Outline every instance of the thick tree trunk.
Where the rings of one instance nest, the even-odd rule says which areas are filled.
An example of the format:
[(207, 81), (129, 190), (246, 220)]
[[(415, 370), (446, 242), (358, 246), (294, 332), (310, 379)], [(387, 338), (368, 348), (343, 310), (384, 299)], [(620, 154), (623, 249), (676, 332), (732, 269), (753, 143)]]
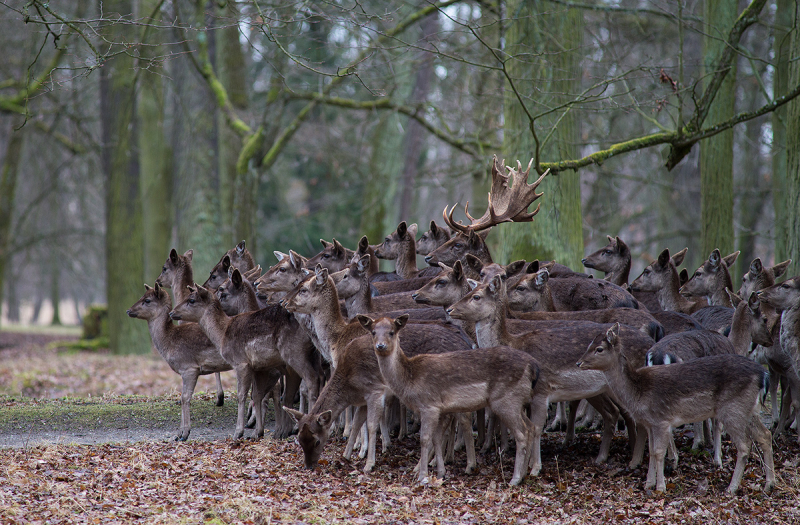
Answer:
[[(8, 263), (11, 259), (11, 230), (18, 174), (23, 146), (24, 128), (16, 132), (10, 129), (10, 139), (6, 147), (0, 179), (0, 314), (2, 314), (2, 300), (4, 288), (4, 281), (7, 276)], [(12, 294), (5, 294), (10, 304), (14, 298)]]
[[(125, 53), (120, 53), (107, 61), (101, 69), (100, 86), (101, 117), (103, 144), (102, 163), (106, 179), (106, 253), (108, 316), (111, 350), (116, 353), (147, 353), (150, 349), (148, 330), (144, 323), (132, 322), (125, 312), (141, 295), (141, 288), (144, 278), (143, 229), (136, 128), (135, 79), (134, 60)], [(129, 16), (132, 11), (131, 0), (104, 1), (102, 6), (104, 15), (112, 18)], [(113, 42), (130, 42), (136, 39), (129, 26), (122, 23), (109, 26), (106, 38)]]
[[(163, 79), (163, 64), (157, 60), (163, 53), (163, 48), (156, 45), (159, 32), (145, 28), (141, 39), (151, 45), (142, 46), (140, 52), (137, 106), (138, 128), (139, 162), (141, 170), (141, 193), (143, 216), (144, 242), (144, 274), (146, 282), (151, 284), (158, 275), (169, 251), (172, 231), (172, 179), (169, 169), (169, 152), (164, 129), (165, 101)], [(140, 16), (149, 17), (161, 2), (157, 0), (138, 0)], [(159, 10), (155, 15), (153, 22), (157, 23), (161, 19)]]
[[(785, 195), (787, 190), (787, 118), (788, 106), (782, 106), (774, 111), (771, 116), (772, 130), (772, 176), (773, 204), (775, 216), (774, 236), (775, 240), (775, 261), (781, 261), (789, 259), (787, 229), (788, 220)], [(774, 26), (774, 39), (775, 71), (774, 76), (773, 99), (786, 93), (789, 85), (789, 65), (791, 40), (797, 31), (789, 32), (793, 25), (795, 18), (794, 10), (797, 4), (792, 0), (777, 0), (777, 5)]]
[[(795, 276), (800, 272), (800, 99), (795, 98), (788, 104), (787, 117), (787, 165), (786, 188), (784, 194), (784, 208), (786, 212), (786, 257), (791, 258), (793, 262), (785, 274), (790, 277)], [(796, 27), (800, 19), (800, 2), (793, 5), (794, 14), (793, 18), (794, 22), (789, 52), (789, 56), (794, 57), (800, 56), (800, 30)], [(792, 60), (789, 67), (789, 86), (795, 86), (800, 85), (800, 61)]]
[[(701, 180), (701, 236), (702, 256), (707, 256), (713, 249), (718, 248), (725, 254), (732, 252), (734, 244), (733, 215), (733, 130), (730, 129), (701, 142), (701, 158), (700, 162)], [(737, 3), (729, 0), (706, 0), (704, 16), (705, 22), (704, 55), (706, 79), (711, 76), (723, 50), (727, 36), (737, 17)], [(727, 74), (711, 105), (706, 121), (707, 125), (730, 119), (734, 114), (736, 69)]]
[[(517, 0), (509, 2), (507, 9), (509, 24), (506, 34), (507, 54), (515, 58), (508, 61), (507, 66), (516, 88), (533, 115), (566, 101), (580, 91), (581, 71), (579, 65), (582, 51), (583, 15), (580, 10), (540, 1)], [(538, 189), (545, 193), (541, 200), (541, 209), (532, 224), (503, 225), (492, 243), (496, 260), (504, 263), (518, 259), (538, 259), (555, 260), (576, 270), (582, 269), (583, 245), (580, 178), (576, 172), (563, 172), (555, 176), (548, 176)], [(507, 82), (504, 97), (505, 122), (503, 144), (503, 155), (508, 165), (521, 161), (524, 168), (535, 153), (536, 147), (529, 120), (511, 87)], [(577, 145), (580, 138), (579, 123), (573, 110), (565, 114), (561, 112), (536, 121), (536, 132), (541, 142), (554, 125), (555, 133), (540, 151), (541, 160), (551, 161), (577, 157)], [(553, 35), (557, 35), (558, 45), (553, 42)]]

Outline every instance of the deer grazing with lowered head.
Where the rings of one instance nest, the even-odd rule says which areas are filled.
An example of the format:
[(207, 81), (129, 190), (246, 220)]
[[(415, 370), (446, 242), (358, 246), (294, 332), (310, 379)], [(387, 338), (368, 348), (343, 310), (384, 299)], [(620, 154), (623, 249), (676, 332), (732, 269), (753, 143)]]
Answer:
[[(520, 483), (526, 472), (533, 426), (523, 411), (530, 401), (539, 376), (539, 368), (535, 359), (523, 352), (507, 347), (482, 348), (466, 352), (455, 352), (407, 357), (400, 345), (399, 337), (409, 318), (404, 315), (396, 319), (384, 318), (376, 320), (360, 314), (357, 319), (372, 336), (373, 347), (381, 373), (387, 385), (403, 404), (421, 415), (420, 437), (421, 447), (419, 470), (419, 482), (424, 483), (428, 475), (429, 450), (433, 446), (437, 463), (437, 472), (440, 478), (445, 476), (441, 439), (443, 432), (441, 425), (444, 414), (472, 412), (488, 406), (500, 418), (516, 439), (516, 454), (514, 472), (510, 482), (512, 486)], [(475, 466), (474, 457), (468, 463), (468, 473)], [(470, 442), (472, 432), (470, 427), (466, 433)]]
[[(388, 429), (382, 419), (383, 409), (387, 401), (387, 388), (381, 376), (368, 334), (357, 320), (347, 322), (341, 313), (337, 291), (327, 269), (318, 268), (290, 292), (282, 302), (289, 311), (308, 315), (319, 342), (318, 350), (329, 359), (333, 369), (331, 378), (307, 415), (290, 412), (298, 421), (300, 432), (297, 438), (304, 452), (307, 467), (313, 468), (321, 454), (329, 435), (332, 423), (349, 406), (366, 407), (366, 411), (357, 409), (345, 454), (352, 453), (357, 431), (366, 419), (368, 435), (367, 462), (364, 468), (368, 473), (375, 464), (377, 428), (381, 425), (384, 451), (389, 443)], [(470, 348), (470, 342), (464, 333), (455, 327), (433, 324), (412, 324), (404, 330), (402, 344), (410, 354), (435, 353)]]
[(595, 337), (584, 354), (577, 362), (577, 369), (601, 371), (619, 403), (628, 410), (639, 427), (647, 430), (650, 450), (650, 459), (645, 488), (665, 492), (664, 457), (672, 438), (671, 429), (678, 425), (715, 418), (730, 435), (737, 452), (736, 466), (728, 490), (732, 494), (737, 491), (750, 453), (751, 440), (755, 440), (761, 449), (766, 471), (765, 491), (771, 490), (775, 482), (771, 435), (760, 419), (760, 406), (768, 388), (768, 376), (761, 366), (742, 356), (732, 355), (709, 356), (678, 364), (637, 368), (627, 361), (624, 353), (625, 345), (619, 335), (619, 325), (615, 324)]
[[(176, 320), (187, 320), (197, 322), (225, 360), (230, 363), (237, 375), (237, 391), (238, 411), (234, 440), (243, 437), (247, 407), (247, 395), (252, 386), (252, 398), (255, 407), (261, 407), (264, 397), (274, 387), (274, 369), (286, 372), (286, 392), (283, 404), (292, 403), (301, 379), (307, 383), (310, 399), (315, 399), (318, 393), (322, 373), (318, 355), (308, 335), (289, 312), (274, 303), (262, 309), (239, 314), (232, 317), (227, 316), (214, 293), (200, 286), (189, 287), (189, 294), (186, 299), (175, 307), (169, 316)], [(255, 410), (256, 416), (255, 436), (260, 439), (264, 433), (263, 411)], [(276, 425), (275, 435), (281, 438), (286, 437), (292, 429)]]
[(182, 378), (181, 399), (181, 423), (178, 433), (175, 437), (175, 441), (187, 441), (191, 430), (190, 403), (199, 376), (231, 370), (231, 365), (223, 359), (216, 347), (196, 323), (187, 323), (176, 325), (169, 316), (172, 305), (170, 295), (156, 282), (154, 289), (145, 284), (145, 294), (127, 311), (127, 315), (133, 318), (146, 320), (153, 345), (174, 372)]
[[(171, 289), (174, 297), (174, 304), (178, 304), (186, 298), (188, 287), (194, 285), (192, 262), (193, 250), (188, 250), (182, 255), (178, 254), (174, 248), (170, 250), (169, 255), (162, 268), (162, 272), (156, 280), (156, 284), (163, 288)], [(224, 392), (219, 371), (215, 375), (217, 390), (216, 406), (223, 406), (224, 402)]]

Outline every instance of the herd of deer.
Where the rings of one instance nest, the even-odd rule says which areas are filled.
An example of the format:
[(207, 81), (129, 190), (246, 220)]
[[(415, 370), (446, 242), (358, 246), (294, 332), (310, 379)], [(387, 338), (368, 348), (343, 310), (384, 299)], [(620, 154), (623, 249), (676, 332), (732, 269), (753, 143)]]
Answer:
[[(242, 242), (224, 255), (202, 287), (194, 283), (191, 249), (182, 255), (172, 250), (157, 281), (128, 312), (128, 316), (147, 320), (154, 346), (182, 380), (180, 440), (187, 440), (191, 429), (189, 403), (199, 375), (217, 373), (218, 406), (224, 399), (219, 373), (230, 369), (236, 372), (238, 412), (234, 438), (242, 438), (247, 424), (250, 392), (256, 437), (263, 436), (267, 400), (273, 397), (276, 408), (275, 436), (286, 437), (296, 430), (307, 468), (316, 466), (330, 435), (343, 424), (348, 458), (359, 443), (366, 473), (375, 466), (378, 428), (385, 453), (396, 421), (401, 436), (409, 432), (405, 409), (412, 411), (419, 425), (421, 451), (417, 469), (420, 482), (426, 482), (433, 455), (440, 478), (457, 439), (465, 443), (468, 473), (475, 469), (475, 435), (486, 451), (498, 434), (505, 448), (513, 436), (516, 452), (512, 486), (541, 470), (540, 440), (552, 402), (571, 410), (556, 410), (556, 425), (566, 419), (566, 441), (573, 439), (578, 410), (594, 411), (602, 420), (603, 434), (596, 462), (606, 461), (619, 417), (624, 418), (632, 450), (631, 468), (641, 464), (648, 438), (650, 462), (645, 487), (665, 491), (664, 464), (667, 453), (678, 462), (671, 429), (695, 422), (695, 445), (713, 436), (714, 463), (722, 465), (720, 446), (723, 429), (737, 450), (737, 461), (728, 492), (737, 491), (754, 440), (760, 446), (768, 491), (775, 483), (771, 433), (761, 421), (761, 406), (767, 393), (772, 393), (774, 431), (785, 432), (791, 420), (800, 418), (800, 276), (775, 285), (790, 261), (766, 268), (755, 258), (735, 294), (729, 270), (739, 252), (723, 257), (716, 249), (690, 279), (677, 272), (687, 250), (671, 255), (666, 249), (629, 285), (631, 253), (619, 236), (582, 261), (586, 267), (605, 272), (605, 279), (595, 279), (555, 263), (516, 261), (504, 266), (493, 262), (484, 239), (490, 228), (501, 223), (533, 221), (528, 205), (543, 195), (535, 191), (545, 175), (529, 185), (528, 169), (506, 167), (494, 158), (488, 211), (467, 225), (453, 220), (453, 209), (444, 211), (445, 229), (433, 222), (417, 241), (417, 225), (403, 222), (379, 245), (370, 245), (364, 236), (355, 251), (322, 240), (323, 251), (309, 260), (293, 251), (275, 253), (279, 262), (263, 274)], [(395, 260), (396, 272), (378, 272), (378, 258)], [(419, 270), (416, 255), (422, 255), (430, 267)]]

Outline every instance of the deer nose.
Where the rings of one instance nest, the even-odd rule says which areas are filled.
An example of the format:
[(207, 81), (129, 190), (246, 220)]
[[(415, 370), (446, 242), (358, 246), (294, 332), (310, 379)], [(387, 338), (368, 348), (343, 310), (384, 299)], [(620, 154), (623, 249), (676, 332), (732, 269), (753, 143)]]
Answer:
[(127, 315), (130, 316), (131, 316), (132, 310), (130, 309), (129, 308), (126, 312)]
[(450, 315), (453, 313), (454, 309), (451, 307), (449, 308), (447, 308), (446, 311), (447, 314)]
[(169, 313), (169, 317), (173, 320), (180, 320), (180, 315), (173, 311), (172, 311)]
[(582, 264), (584, 264), (585, 265), (587, 260), (588, 259), (584, 258), (581, 260)]
[(377, 343), (375, 346), (376, 349), (382, 351), (386, 349), (386, 344), (384, 343)]
[(424, 258), (424, 259), (426, 263), (430, 263), (433, 257), (429, 255)]
[(416, 300), (418, 297), (418, 293), (413, 293), (412, 295), (412, 299)]

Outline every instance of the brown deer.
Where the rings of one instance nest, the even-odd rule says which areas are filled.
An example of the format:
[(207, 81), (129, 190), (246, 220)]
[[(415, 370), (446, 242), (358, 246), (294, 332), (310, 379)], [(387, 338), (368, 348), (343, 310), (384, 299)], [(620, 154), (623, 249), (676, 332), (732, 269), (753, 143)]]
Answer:
[(242, 240), (233, 248), (225, 253), (211, 271), (208, 279), (203, 283), (203, 287), (208, 289), (215, 290), (228, 278), (228, 272), (230, 267), (239, 268), (240, 272), (245, 273), (256, 267), (252, 254), (247, 250), (245, 240)]
[(737, 491), (750, 451), (750, 439), (755, 439), (761, 448), (766, 470), (765, 491), (771, 490), (775, 482), (771, 435), (760, 420), (759, 408), (768, 388), (768, 376), (761, 366), (742, 356), (732, 355), (711, 356), (673, 365), (636, 368), (629, 363), (624, 354), (625, 343), (619, 336), (620, 325), (616, 324), (597, 336), (577, 363), (579, 369), (602, 371), (618, 402), (629, 411), (637, 423), (647, 431), (650, 449), (650, 459), (645, 488), (666, 491), (664, 472), (664, 456), (671, 439), (671, 429), (678, 425), (715, 418), (731, 436), (734, 445), (737, 449), (737, 461), (728, 491), (731, 495)]
[(346, 248), (334, 238), (331, 243), (320, 238), (323, 249), (321, 252), (310, 258), (305, 262), (305, 268), (310, 269), (314, 269), (318, 264), (332, 272), (339, 271), (344, 268), (346, 264), (352, 260), (355, 252)]
[(450, 231), (447, 229), (439, 226), (433, 219), (430, 223), (430, 229), (422, 234), (420, 238), (416, 242), (416, 253), (419, 255), (427, 255), (450, 239)]
[(676, 267), (683, 262), (687, 249), (685, 248), (671, 257), (668, 249), (663, 250), (657, 259), (645, 268), (640, 276), (635, 279), (630, 285), (630, 289), (635, 292), (654, 292), (662, 309), (690, 314), (708, 305), (705, 301), (700, 302), (687, 299), (679, 293), (680, 283), (678, 272)]
[(680, 288), (679, 292), (686, 297), (694, 297), (707, 298), (709, 305), (731, 307), (733, 306), (725, 289), (733, 290), (732, 280), (728, 269), (738, 257), (739, 251), (734, 252), (723, 259), (718, 249), (714, 249), (707, 260), (698, 268), (689, 280)]
[[(604, 279), (624, 288), (627, 288), (632, 261), (631, 251), (627, 245), (620, 237), (607, 236), (608, 244), (602, 248), (582, 259), (583, 265), (587, 268), (599, 270), (605, 273)], [(661, 308), (653, 292), (635, 292), (631, 294), (650, 311), (660, 311)]]
[[(777, 431), (782, 433), (791, 408), (795, 413), (795, 420), (800, 430), (800, 275), (764, 289), (757, 292), (758, 297), (761, 302), (781, 311), (779, 335), (779, 347), (767, 354), (769, 364), (786, 377), (789, 387), (790, 400), (784, 399)], [(798, 431), (798, 441), (800, 444), (800, 431)]]
[(437, 274), (440, 269), (431, 267), (421, 270), (417, 269), (416, 258), (416, 242), (417, 224), (408, 226), (404, 220), (398, 226), (396, 230), (386, 237), (382, 243), (375, 247), (375, 256), (381, 259), (394, 260), (396, 265), (396, 273), (405, 280), (419, 277), (431, 277)]
[[(605, 396), (608, 388), (601, 373), (575, 374), (574, 362), (584, 351), (585, 346), (594, 336), (599, 325), (591, 323), (547, 330), (539, 329), (524, 333), (510, 334), (506, 327), (507, 302), (505, 284), (499, 276), (495, 276), (489, 283), (477, 284), (473, 290), (461, 300), (448, 309), (448, 313), (455, 318), (475, 322), (479, 347), (510, 346), (529, 353), (538, 360), (541, 370), (539, 384), (533, 401), (531, 418), (534, 424), (534, 437), (532, 467), (531, 475), (537, 475), (541, 467), (539, 443), (547, 416), (547, 406), (549, 402), (587, 400), (603, 416), (604, 426), (602, 442), (596, 462), (600, 463), (607, 459), (619, 412)], [(636, 330), (626, 329), (626, 336), (630, 341), (631, 352), (638, 351), (643, 365), (645, 352), (651, 346), (653, 341)], [(635, 442), (632, 423), (627, 427), (631, 433), (631, 443)], [(567, 439), (571, 439), (575, 429), (568, 429)]]
[(223, 359), (216, 347), (196, 323), (174, 324), (169, 313), (173, 306), (169, 295), (157, 282), (154, 289), (145, 284), (145, 294), (127, 311), (127, 315), (133, 318), (146, 320), (153, 345), (174, 372), (182, 378), (181, 401), (181, 423), (178, 433), (175, 437), (175, 441), (187, 441), (191, 430), (190, 403), (199, 376), (231, 370), (231, 365)]
[[(446, 207), (443, 212), (443, 218), (448, 227), (454, 232), (454, 236), (424, 258), (427, 264), (438, 267), (439, 262), (452, 267), (457, 259), (465, 263), (464, 257), (467, 253), (471, 253), (486, 264), (493, 262), (485, 241), (489, 228), (504, 222), (531, 222), (539, 210), (539, 206), (532, 212), (527, 212), (528, 207), (543, 194), (536, 194), (537, 188), (549, 171), (545, 171), (532, 185), (527, 182), (533, 160), (528, 165), (527, 169), (523, 171), (521, 164), (517, 161), (517, 169), (499, 162), (495, 155), (492, 166), (492, 183), (487, 210), (482, 217), (475, 219), (468, 214), (468, 204), (464, 210), (472, 224), (466, 226), (453, 220), (454, 205), (449, 211)], [(503, 173), (508, 169), (508, 174)]]
[[(298, 439), (303, 448), (308, 468), (316, 463), (327, 440), (332, 422), (349, 406), (366, 406), (368, 410), (359, 412), (360, 420), (354, 415), (353, 429), (357, 431), (366, 417), (368, 434), (368, 457), (365, 471), (371, 470), (375, 462), (376, 435), (386, 401), (386, 389), (367, 333), (358, 321), (347, 322), (341, 314), (336, 289), (327, 269), (318, 268), (295, 288), (282, 302), (291, 312), (308, 314), (319, 341), (318, 350), (329, 357), (333, 368), (333, 375), (307, 416), (292, 413), (299, 421), (300, 432)], [(442, 325), (428, 324), (411, 324), (403, 333), (402, 345), (410, 354), (442, 352), (470, 348), (469, 340), (464, 333)], [(352, 453), (356, 432), (351, 431), (346, 453)], [(384, 451), (388, 445), (388, 428), (382, 429)]]
[[(287, 371), (287, 382), (284, 404), (292, 402), (299, 386), (299, 378), (306, 381), (311, 399), (317, 398), (321, 376), (321, 368), (317, 354), (309, 336), (299, 325), (292, 315), (278, 305), (272, 304), (263, 309), (230, 317), (225, 314), (219, 301), (213, 293), (200, 286), (190, 287), (188, 297), (174, 308), (170, 315), (175, 320), (187, 320), (197, 322), (225, 360), (231, 364), (237, 375), (238, 416), (234, 438), (238, 439), (243, 436), (247, 406), (247, 394), (251, 387), (254, 406), (261, 407), (263, 399), (275, 383), (269, 381), (275, 369)], [(256, 438), (262, 437), (264, 433), (263, 412), (256, 409)], [(281, 438), (286, 437), (292, 429), (276, 425), (275, 435)]]
[(764, 267), (760, 258), (755, 258), (751, 263), (748, 271), (742, 278), (742, 284), (740, 290), (737, 292), (740, 297), (749, 297), (751, 293), (761, 290), (774, 285), (777, 278), (783, 275), (792, 261), (791, 258), (768, 268)]
[(509, 283), (509, 304), (512, 309), (522, 311), (573, 311), (628, 307), (638, 309), (638, 303), (629, 292), (607, 281), (577, 277), (550, 278), (549, 272), (546, 268), (533, 273), (525, 273), (518, 281)]
[(344, 269), (331, 275), (336, 286), (339, 297), (344, 299), (348, 317), (351, 321), (357, 314), (367, 314), (407, 309), (420, 311), (408, 313), (415, 319), (445, 319), (444, 312), (440, 309), (428, 308), (415, 301), (410, 293), (398, 293), (373, 297), (371, 293), (368, 268), (372, 257), (368, 254), (356, 261), (352, 262)]
[[(382, 318), (376, 320), (360, 314), (358, 320), (372, 336), (373, 346), (381, 373), (386, 383), (403, 404), (421, 415), (420, 446), (419, 481), (424, 484), (428, 475), (428, 459), (432, 444), (435, 451), (439, 478), (446, 476), (441, 443), (441, 426), (443, 414), (470, 412), (487, 407), (500, 418), (516, 439), (516, 454), (514, 472), (510, 482), (512, 486), (520, 483), (525, 474), (532, 431), (531, 421), (524, 415), (524, 409), (532, 397), (539, 375), (539, 368), (535, 359), (523, 352), (507, 347), (482, 348), (467, 352), (452, 352), (434, 355), (418, 355), (409, 359), (401, 348), (399, 337), (408, 319), (405, 315), (396, 319)], [(467, 432), (471, 441), (471, 427)]]
[[(170, 250), (169, 255), (162, 268), (162, 272), (156, 280), (156, 284), (163, 288), (168, 288), (172, 289), (175, 305), (186, 299), (188, 287), (194, 285), (192, 262), (193, 250), (187, 250), (183, 255), (179, 255), (174, 248)], [(215, 375), (217, 390), (216, 406), (224, 406), (224, 391), (222, 386), (220, 374), (217, 372)]]
[(251, 280), (242, 275), (238, 268), (229, 267), (230, 273), (230, 277), (220, 284), (216, 290), (216, 294), (224, 311), (227, 315), (232, 316), (242, 313), (257, 310), (266, 306), (266, 304), (260, 304), (257, 297), (256, 289)]

